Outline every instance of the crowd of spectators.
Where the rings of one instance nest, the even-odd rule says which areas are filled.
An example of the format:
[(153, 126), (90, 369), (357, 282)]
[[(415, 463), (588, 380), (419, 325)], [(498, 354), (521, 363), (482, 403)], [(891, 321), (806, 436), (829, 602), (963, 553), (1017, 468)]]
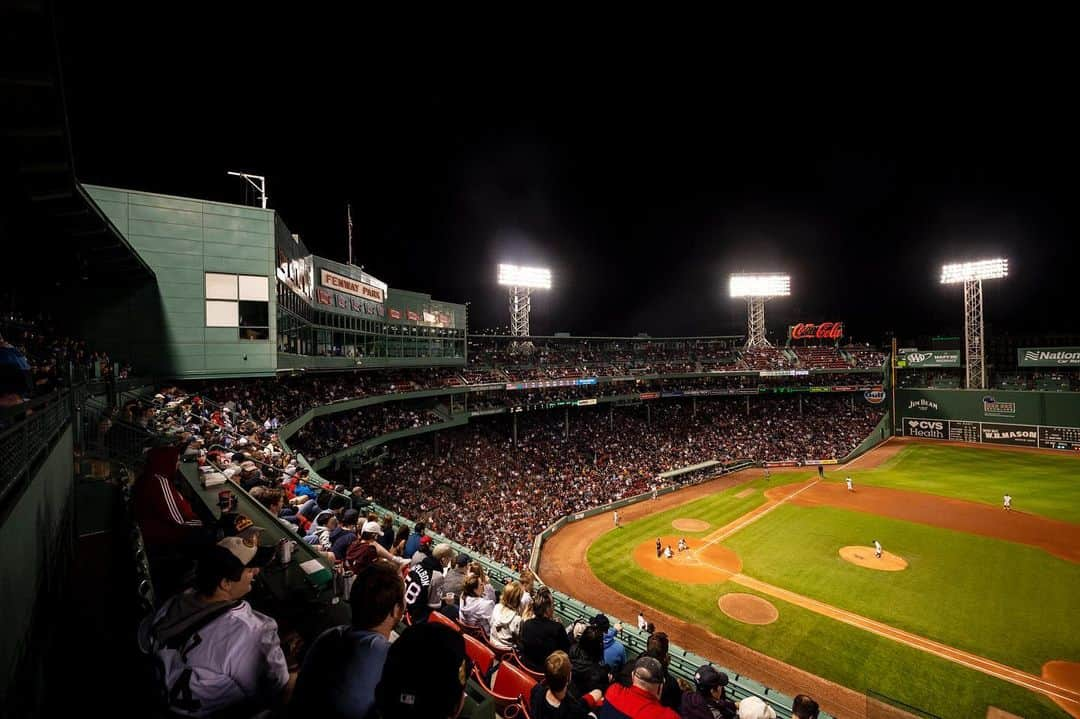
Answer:
[(688, 401), (657, 402), (648, 409), (576, 410), (569, 414), (542, 412), (520, 415), (516, 449), (505, 416), (473, 421), (469, 426), (440, 433), (437, 451), (428, 437), (391, 445), (389, 460), (356, 476), (365, 494), (405, 516), (424, 518), (430, 526), (477, 551), (513, 567), (525, 566), (534, 536), (559, 517), (644, 492), (658, 483), (658, 474), (709, 460), (797, 461), (843, 457), (856, 447), (880, 420), (881, 410), (860, 400), (853, 403), (850, 397), (802, 397), (789, 397), (753, 398), (748, 405), (741, 399), (720, 399), (698, 403), (696, 414)]
[(325, 456), (376, 437), (407, 429), (421, 427), (444, 421), (435, 410), (403, 402), (387, 402), (355, 410), (317, 417), (302, 427), (294, 436), (290, 443), (294, 449), (310, 459)]
[[(554, 618), (551, 595), (526, 569), (497, 596), (480, 566), (445, 545), (433, 545), (426, 533), (430, 528), (506, 565), (523, 567), (535, 533), (559, 516), (656, 487), (658, 472), (711, 459), (802, 456), (844, 451), (867, 432), (875, 412), (842, 396), (729, 399), (704, 402), (657, 402), (644, 407), (522, 415), (515, 449), (506, 417), (484, 420), (425, 439), (398, 442), (386, 464), (361, 472), (356, 486), (311, 487), (305, 473), (277, 442), (278, 419), (259, 413), (275, 404), (248, 387), (219, 405), (171, 386), (146, 403), (125, 404), (125, 420), (176, 442), (151, 450), (134, 491), (136, 510), (151, 557), (159, 556), (162, 543), (185, 551), (201, 545), (193, 586), (160, 593), (164, 604), (143, 624), (147, 646), (163, 664), (166, 692), (174, 710), (194, 696), (207, 711), (280, 706), (296, 686), (291, 705), (306, 713), (376, 712), (371, 716), (457, 716), (465, 675), (452, 674), (465, 652), (459, 635), (430, 621), (433, 610), (471, 624), (498, 651), (517, 650), (526, 667), (545, 677), (526, 699), (536, 716), (550, 716), (554, 707), (567, 706), (561, 715), (586, 717), (604, 703), (613, 708), (648, 705), (659, 716), (769, 717), (771, 710), (754, 697), (737, 704), (725, 698), (726, 676), (707, 666), (698, 671), (693, 684), (675, 682), (666, 668), (668, 644), (663, 632), (652, 633), (644, 656), (631, 662), (606, 616), (566, 628)], [(231, 476), (299, 539), (310, 543), (339, 569), (355, 573), (351, 598), (353, 621), (306, 638), (283, 634), (274, 616), (257, 610), (244, 600), (270, 553), (249, 540), (258, 529), (247, 517), (225, 514), (217, 526), (204, 526), (171, 482), (180, 459), (196, 462), (205, 476)], [(412, 531), (356, 509), (368, 495), (402, 515), (420, 520)], [(200, 666), (199, 680), (174, 692), (193, 662)], [(434, 680), (444, 669), (457, 683)], [(401, 696), (408, 696), (409, 712), (400, 713)], [(341, 432), (320, 423), (312, 432)], [(413, 626), (396, 633), (407, 614)]]
[(68, 381), (116, 378), (121, 379), (128, 378), (131, 366), (115, 363), (108, 353), (88, 346), (86, 341), (69, 337), (58, 331), (46, 320), (29, 318), (9, 312), (0, 318), (0, 346), (6, 346), (12, 353), (25, 359), (26, 368), (19, 367), (17, 378), (14, 368), (4, 368), (2, 395), (14, 394), (25, 400), (52, 392)]

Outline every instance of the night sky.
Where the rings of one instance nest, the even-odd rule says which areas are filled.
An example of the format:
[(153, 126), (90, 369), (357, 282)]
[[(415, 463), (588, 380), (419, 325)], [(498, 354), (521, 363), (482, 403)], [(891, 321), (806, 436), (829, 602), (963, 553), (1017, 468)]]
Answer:
[(692, 335), (742, 333), (746, 307), (726, 297), (726, 274), (735, 271), (787, 271), (794, 296), (769, 303), (766, 318), (773, 338), (790, 322), (844, 321), (855, 340), (878, 342), (891, 330), (902, 336), (961, 333), (962, 290), (937, 283), (942, 262), (1008, 255), (1012, 277), (985, 285), (987, 324), (1002, 330), (1076, 331), (1077, 117), (1069, 85), (1051, 71), (1058, 58), (1030, 55), (993, 61), (976, 56), (951, 65), (910, 52), (886, 68), (854, 55), (825, 68), (795, 56), (768, 67), (749, 56), (700, 62), (605, 55), (573, 58), (549, 38), (544, 56), (508, 41), (489, 53), (427, 48), (420, 39), (381, 43), (377, 26), (349, 35), (324, 19), (313, 28), (286, 16), (242, 23), (218, 17), (107, 16), (95, 3), (60, 2), (58, 35), (77, 173), (81, 181), (230, 202), (245, 201), (242, 183), (224, 172), (240, 169), (267, 176), (270, 203), (314, 253), (345, 260), (345, 203), (352, 202), (356, 262), (394, 287), (430, 292), (436, 299), (469, 302), (473, 330), (507, 324), (505, 292), (494, 284), (499, 260), (553, 268), (555, 289), (534, 296), (533, 333)]

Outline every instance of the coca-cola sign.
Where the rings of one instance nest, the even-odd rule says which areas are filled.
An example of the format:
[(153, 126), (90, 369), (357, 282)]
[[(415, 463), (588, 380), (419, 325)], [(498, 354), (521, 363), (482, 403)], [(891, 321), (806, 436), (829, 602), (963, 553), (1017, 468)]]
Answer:
[(843, 337), (843, 322), (824, 322), (819, 324), (809, 323), (801, 323), (794, 325), (789, 328), (789, 336), (791, 340), (808, 339), (824, 339), (835, 340)]

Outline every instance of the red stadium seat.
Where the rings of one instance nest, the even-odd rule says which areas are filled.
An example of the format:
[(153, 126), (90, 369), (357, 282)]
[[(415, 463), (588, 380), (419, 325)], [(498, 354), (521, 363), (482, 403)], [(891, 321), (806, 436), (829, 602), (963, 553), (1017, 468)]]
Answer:
[[(480, 687), (481, 691), (492, 699), (496, 707), (497, 715), (506, 719), (529, 719), (530, 716), (527, 707), (529, 700), (528, 695), (502, 695), (487, 686), (477, 667), (473, 667), (473, 679)], [(500, 666), (500, 671), (504, 668)]]
[(495, 655), (487, 645), (468, 634), (463, 634), (465, 642), (467, 654), (483, 678), (487, 676), (495, 659)]
[(527, 702), (533, 688), (539, 682), (511, 663), (507, 662), (500, 665), (495, 675), (492, 692), (496, 697), (523, 698)]
[(509, 662), (514, 664), (516, 668), (522, 671), (527, 675), (534, 679), (536, 682), (541, 683), (545, 680), (544, 674), (533, 670), (526, 666), (524, 662), (514, 649), (506, 658)]
[(457, 632), (461, 633), (461, 628), (458, 623), (449, 618), (437, 611), (432, 611), (429, 616), (429, 622), (443, 624), (451, 628)]

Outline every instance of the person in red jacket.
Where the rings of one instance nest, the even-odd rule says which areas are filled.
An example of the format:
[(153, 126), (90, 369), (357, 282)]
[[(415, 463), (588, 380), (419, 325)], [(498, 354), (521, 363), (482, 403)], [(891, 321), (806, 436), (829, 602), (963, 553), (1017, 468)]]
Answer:
[(650, 657), (641, 657), (635, 663), (632, 675), (632, 684), (628, 688), (614, 682), (608, 689), (605, 695), (605, 702), (597, 713), (598, 719), (679, 719), (679, 714), (669, 708), (662, 706), (659, 699), (664, 681), (664, 673), (662, 665), (657, 659)]
[(180, 451), (177, 446), (163, 446), (149, 449), (143, 473), (137, 478), (133, 488), (133, 496), (135, 516), (143, 535), (143, 539), (152, 554), (159, 550), (170, 550), (186, 545), (209, 543), (210, 537), (188, 502), (174, 485), (174, 478), (178, 472)]

